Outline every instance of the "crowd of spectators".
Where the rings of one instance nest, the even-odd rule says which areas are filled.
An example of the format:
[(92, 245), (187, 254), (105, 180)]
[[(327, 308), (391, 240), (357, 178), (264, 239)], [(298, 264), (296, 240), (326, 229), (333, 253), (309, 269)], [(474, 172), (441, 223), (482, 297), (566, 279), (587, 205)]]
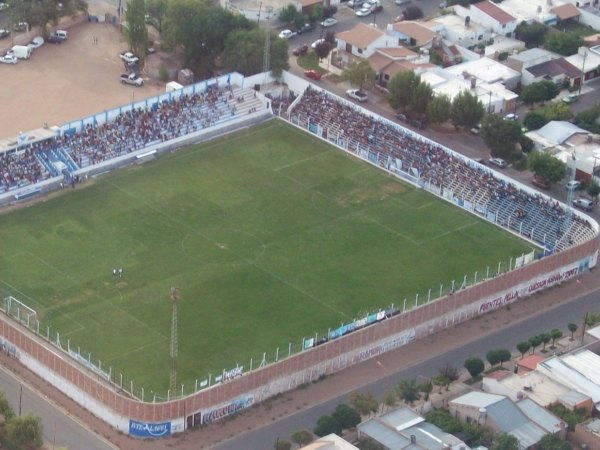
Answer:
[[(519, 219), (527, 217), (525, 210), (532, 207), (545, 216), (549, 222), (557, 223), (566, 219), (566, 213), (559, 203), (539, 194), (533, 194), (520, 189), (515, 185), (507, 181), (496, 177), (486, 168), (450, 152), (439, 145), (423, 138), (391, 122), (381, 120), (367, 114), (352, 104), (340, 101), (335, 97), (323, 91), (314, 90), (309, 87), (290, 113), (290, 120), (303, 126), (317, 126), (322, 136), (338, 142), (343, 142), (348, 150), (358, 153), (366, 151), (377, 154), (377, 161), (379, 165), (386, 167), (390, 160), (398, 162), (395, 166), (405, 172), (417, 177), (422, 185), (430, 184), (437, 187), (439, 191), (457, 186), (461, 186), (461, 192), (465, 200), (485, 206), (492, 199), (500, 200), (508, 198), (513, 206), (511, 214)], [(573, 219), (582, 225), (589, 227), (589, 223), (574, 214)], [(337, 136), (332, 139), (332, 134)]]
[(182, 96), (177, 99), (165, 100), (145, 108), (139, 108), (122, 112), (112, 121), (102, 124), (86, 124), (81, 131), (70, 133), (65, 133), (55, 138), (21, 147), (18, 152), (8, 152), (0, 155), (0, 192), (30, 184), (34, 184), (56, 174), (49, 163), (52, 159), (47, 155), (50, 151), (68, 158), (79, 168), (100, 163), (146, 147), (151, 144), (170, 140), (212, 126), (222, 118), (230, 118), (236, 115), (236, 103), (243, 103), (244, 92), (238, 93), (235, 99), (232, 88), (228, 85), (221, 87), (210, 87), (204, 91)]

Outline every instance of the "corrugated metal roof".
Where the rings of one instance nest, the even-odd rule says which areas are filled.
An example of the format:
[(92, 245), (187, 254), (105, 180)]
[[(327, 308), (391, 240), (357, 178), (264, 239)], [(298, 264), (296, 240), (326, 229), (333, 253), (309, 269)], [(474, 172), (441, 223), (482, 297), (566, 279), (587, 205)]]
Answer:
[(519, 427), (528, 421), (528, 420), (524, 413), (513, 403), (509, 399), (504, 397), (502, 400), (490, 405), (486, 407), (488, 420), (493, 420), (497, 427), (502, 431), (507, 433)]
[(410, 444), (410, 439), (407, 439), (392, 429), (387, 427), (383, 424), (374, 419), (371, 419), (358, 425), (358, 428), (361, 434), (365, 434), (390, 449), (403, 449)]
[(553, 54), (547, 50), (538, 48), (532, 48), (519, 53), (514, 55), (510, 55), (509, 58), (517, 61), (525, 62), (543, 57), (549, 55)]
[(567, 393), (559, 397), (559, 400), (565, 404), (573, 407), (582, 402), (590, 398), (589, 397), (575, 390), (572, 390)]
[(600, 386), (600, 356), (586, 349), (584, 349), (568, 355), (563, 358), (564, 363), (576, 370), (588, 379), (595, 384)]
[(425, 419), (407, 407), (404, 407), (391, 411), (381, 416), (380, 415), (380, 420), (384, 422), (393, 428), (397, 430), (401, 430), (408, 427), (414, 426), (425, 421)]
[(546, 432), (531, 422), (526, 422), (519, 427), (515, 429), (508, 433), (508, 434), (512, 435), (518, 439), (521, 447), (524, 448), (528, 448), (534, 445), (541, 440), (544, 435), (545, 437)]
[(562, 421), (547, 410), (529, 399), (523, 399), (516, 404), (519, 409), (531, 420), (547, 432), (553, 434), (559, 432), (562, 428)]
[(459, 404), (480, 408), (489, 406), (506, 398), (499, 395), (491, 394), (480, 392), (473, 391), (466, 394), (455, 399), (450, 401), (450, 403)]
[(558, 356), (554, 358), (551, 358), (539, 364), (538, 369), (554, 378), (561, 383), (574, 389), (592, 398), (592, 402), (596, 403), (600, 402), (600, 386), (599, 386), (591, 381), (576, 370), (564, 363)]
[(587, 133), (587, 131), (582, 129), (574, 124), (564, 121), (551, 121), (543, 127), (536, 131), (538, 134), (549, 141), (558, 144), (562, 144), (574, 134), (579, 133)]

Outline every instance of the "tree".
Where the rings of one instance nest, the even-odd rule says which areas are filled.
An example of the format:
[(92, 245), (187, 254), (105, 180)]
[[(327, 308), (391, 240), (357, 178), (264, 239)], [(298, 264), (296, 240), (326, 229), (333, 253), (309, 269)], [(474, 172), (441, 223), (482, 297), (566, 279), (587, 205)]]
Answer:
[(293, 22), (294, 24), (295, 29), (299, 30), (300, 29), (307, 23), (307, 16), (303, 14), (296, 14), (296, 15)]
[(489, 363), (492, 367), (499, 363), (500, 362), (500, 358), (497, 350), (489, 350), (486, 354), (486, 358)]
[(383, 401), (384, 404), (389, 408), (390, 408), (394, 407), (397, 403), (397, 396), (395, 392), (393, 391), (388, 391), (385, 395)]
[(555, 103), (550, 103), (543, 107), (538, 110), (544, 117), (548, 122), (554, 120), (565, 120), (570, 119), (572, 115), (571, 111), (569, 107), (566, 103), (562, 102), (553, 102)]
[(465, 370), (466, 368), (472, 378), (475, 378), (483, 372), (485, 368), (483, 361), (478, 357), (470, 357), (465, 360), (464, 364)]
[(555, 349), (555, 341), (563, 336), (562, 330), (554, 328), (556, 329), (552, 329), (550, 333), (552, 341), (552, 343), (551, 348)]
[(442, 375), (446, 376), (451, 382), (454, 381), (458, 380), (460, 376), (459, 371), (457, 367), (447, 362), (444, 366), (438, 369), (439, 374)]
[(145, 22), (146, 10), (145, 0), (129, 0), (127, 4), (126, 19), (126, 24), (124, 28), (124, 33), (125, 35), (131, 50), (139, 56), (142, 61), (144, 58), (148, 44), (148, 30)]
[(442, 389), (442, 387), (448, 387), (451, 382), (450, 381), (446, 376), (442, 375), (437, 375), (432, 378), (431, 382), (435, 385), (439, 387), (438, 393), (441, 393)]
[(420, 76), (416, 75), (413, 71), (404, 71), (398, 73), (391, 78), (387, 85), (388, 91), (389, 91), (388, 98), (390, 105), (395, 109), (406, 109), (412, 92), (414, 91), (420, 82)]
[(353, 428), (361, 422), (361, 416), (357, 410), (345, 404), (339, 404), (332, 415), (333, 418), (337, 420), (344, 429), (348, 429)]
[(409, 97), (408, 108), (413, 112), (421, 115), (426, 113), (428, 105), (431, 100), (433, 96), (433, 92), (431, 87), (428, 83), (424, 82), (419, 82), (414, 91), (412, 91)]
[(599, 184), (594, 180), (593, 180), (588, 187), (587, 191), (590, 196), (595, 200), (597, 201), (597, 198), (600, 194), (600, 184)]
[(354, 62), (352, 66), (344, 70), (342, 74), (342, 80), (349, 81), (352, 86), (357, 86), (361, 90), (372, 87), (375, 82), (376, 74), (374, 70), (366, 59), (361, 59), (360, 61)]
[(554, 33), (546, 37), (544, 46), (547, 50), (556, 52), (564, 56), (569, 56), (576, 53), (583, 43), (583, 39), (575, 33)]
[(290, 4), (283, 8), (282, 8), (279, 14), (279, 20), (280, 20), (285, 23), (289, 24), (293, 22), (298, 14), (298, 10), (294, 4)]
[(526, 352), (530, 350), (531, 346), (532, 345), (528, 342), (530, 341), (522, 341), (518, 343), (517, 344), (517, 348), (520, 353), (521, 353), (522, 357), (523, 359)]
[(491, 150), (492, 156), (510, 160), (515, 157), (515, 145), (522, 133), (520, 126), (517, 122), (504, 120), (500, 115), (490, 114), (483, 119), (481, 130), (481, 135), (485, 143)]
[(275, 450), (290, 450), (292, 446), (291, 442), (282, 439), (278, 439), (275, 444), (274, 446)]
[(297, 444), (302, 447), (307, 445), (313, 441), (313, 434), (308, 430), (302, 429), (304, 430), (299, 430), (293, 433), (291, 437), (292, 442), (296, 443)]
[(502, 367), (504, 362), (510, 361), (512, 357), (512, 356), (511, 352), (507, 349), (499, 349), (497, 350), (500, 361), (500, 367)]
[(545, 125), (549, 122), (542, 113), (537, 111), (533, 111), (528, 113), (525, 117), (523, 121), (524, 126), (531, 130), (537, 130)]
[(535, 335), (537, 336), (530, 337), (529, 340), (528, 340), (531, 346), (531, 354), (533, 354), (535, 352), (536, 348), (540, 346), (542, 342), (542, 341), (539, 335)]
[(378, 442), (371, 438), (367, 437), (363, 437), (358, 439), (357, 447), (361, 450), (385, 450), (385, 447)]
[(225, 41), (225, 46), (221, 57), (223, 65), (230, 70), (239, 72), (247, 76), (259, 73), (263, 70), (265, 33), (269, 32), (272, 33), (270, 51), (270, 60), (272, 73), (276, 77), (280, 76), (283, 70), (289, 69), (288, 56), (288, 41), (281, 39), (277, 39), (273, 31), (264, 30), (264, 29), (255, 28), (251, 30), (233, 30), (227, 37)]
[(420, 398), (419, 389), (415, 379), (408, 380), (403, 380), (397, 385), (396, 390), (399, 398), (403, 400), (410, 405)]
[(6, 430), (9, 437), (16, 446), (23, 447), (27, 445), (32, 445), (38, 448), (42, 446), (43, 442), (43, 429), (40, 417), (33, 416), (30, 412), (26, 415), (18, 417), (14, 417), (6, 424)]
[(454, 98), (452, 102), (452, 121), (456, 127), (461, 126), (467, 128), (475, 127), (481, 120), (485, 114), (485, 110), (483, 104), (476, 95), (472, 94), (469, 90), (463, 90), (456, 96)]
[(403, 15), (406, 21), (407, 20), (416, 20), (420, 19), (424, 17), (424, 14), (420, 7), (413, 6), (409, 6), (404, 10)]
[(335, 418), (331, 416), (326, 415), (320, 417), (317, 421), (315, 429), (313, 430), (316, 435), (321, 437), (332, 433), (340, 435), (343, 429), (341, 425)]
[(11, 8), (15, 17), (20, 18), (31, 26), (39, 25), (41, 28), (41, 35), (48, 36), (48, 25), (57, 25), (61, 16), (73, 16), (78, 12), (86, 12), (88, 7), (86, 0), (60, 0), (62, 7), (58, 7), (59, 0), (20, 0), (18, 1), (5, 2), (12, 4)]
[(419, 384), (419, 392), (423, 393), (424, 395), (424, 400), (428, 400), (429, 396), (433, 389), (433, 379), (431, 379), (423, 383)]
[(558, 87), (554, 82), (547, 80), (542, 80), (544, 81), (535, 82), (523, 88), (520, 96), (524, 103), (529, 105), (550, 100), (556, 97), (560, 91)]
[(528, 168), (538, 176), (541, 177), (550, 182), (558, 182), (564, 178), (566, 171), (566, 164), (547, 153), (534, 151), (528, 156)]
[(539, 335), (543, 345), (542, 352), (545, 352), (546, 345), (550, 342), (551, 338), (551, 335), (548, 333), (543, 333)]
[(537, 444), (538, 450), (573, 450), (570, 444), (562, 440), (559, 436), (552, 434), (546, 434)]
[(166, 15), (168, 6), (168, 0), (146, 0), (146, 9), (147, 13), (152, 19), (152, 23), (160, 34), (162, 31), (162, 25)]
[(327, 42), (321, 42), (317, 44), (315, 48), (315, 52), (319, 58), (320, 61), (328, 56), (331, 49), (331, 45)]
[(4, 418), (6, 422), (12, 419), (15, 415), (13, 410), (10, 404), (6, 398), (4, 392), (0, 390), (0, 414), (5, 417)]
[(354, 392), (350, 395), (349, 400), (351, 404), (360, 414), (365, 416), (377, 411), (378, 407), (378, 403), (371, 393), (362, 394), (358, 392)]
[(311, 10), (310, 16), (310, 20), (314, 22), (318, 22), (323, 20), (324, 16), (324, 9), (322, 4), (318, 4), (314, 6), (313, 6)]
[(520, 23), (515, 30), (517, 39), (523, 41), (528, 49), (538, 47), (544, 43), (544, 41), (546, 30), (546, 26), (538, 22), (533, 21), (530, 25), (525, 22)]
[(433, 97), (427, 106), (427, 117), (429, 122), (434, 123), (443, 123), (450, 119), (451, 115), (451, 111), (452, 103), (447, 95), (438, 95)]
[(517, 438), (511, 435), (505, 433), (501, 433), (495, 437), (492, 445), (490, 450), (519, 450), (519, 442)]
[(518, 141), (521, 147), (521, 151), (524, 153), (530, 153), (535, 147), (534, 141), (525, 135), (521, 135)]
[(568, 326), (568, 330), (570, 331), (571, 335), (570, 340), (573, 341), (574, 339), (574, 334), (577, 330), (578, 329), (578, 325), (574, 323), (569, 323)]

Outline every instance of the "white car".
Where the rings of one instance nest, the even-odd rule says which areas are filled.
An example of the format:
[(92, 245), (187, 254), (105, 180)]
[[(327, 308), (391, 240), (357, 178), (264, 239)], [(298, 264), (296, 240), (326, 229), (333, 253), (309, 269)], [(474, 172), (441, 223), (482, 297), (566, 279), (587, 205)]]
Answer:
[(4, 56), (0, 56), (0, 63), (9, 64), (17, 64), (18, 61), (17, 58), (13, 55), (8, 54)]
[(368, 5), (367, 6), (363, 6), (361, 9), (356, 11), (355, 14), (356, 16), (361, 17), (365, 17), (371, 14), (372, 10), (372, 6)]
[(37, 36), (32, 39), (32, 40), (28, 45), (31, 49), (35, 49), (41, 47), (44, 43), (44, 38), (41, 36)]
[(403, 5), (411, 3), (411, 0), (394, 0), (394, 3), (397, 5)]
[(577, 180), (572, 180), (567, 183), (566, 186), (565, 186), (567, 190), (574, 190), (578, 189), (581, 185), (581, 182)]
[(336, 19), (332, 18), (328, 18), (326, 19), (320, 23), (322, 27), (331, 27), (337, 24), (338, 22)]
[(136, 55), (131, 52), (125, 52), (120, 54), (120, 58), (125, 62), (129, 64), (133, 64), (138, 62), (140, 60), (139, 59)]
[(508, 163), (504, 160), (500, 158), (490, 158), (489, 161), (489, 163), (496, 166), (500, 168), (504, 168), (508, 166)]
[(346, 91), (347, 96), (357, 101), (362, 102), (366, 102), (368, 98), (368, 95), (358, 89), (351, 89)]
[(380, 5), (380, 1), (378, 0), (369, 0), (366, 2), (372, 6), (378, 6)]
[(311, 44), (311, 48), (314, 49), (320, 44), (325, 42), (325, 39), (322, 38), (315, 41)]
[(517, 114), (516, 114), (511, 113), (504, 116), (504, 120), (511, 121), (517, 121), (519, 117)]
[(279, 38), (285, 39), (289, 39), (297, 34), (291, 30), (287, 29), (284, 30), (282, 30), (279, 34)]

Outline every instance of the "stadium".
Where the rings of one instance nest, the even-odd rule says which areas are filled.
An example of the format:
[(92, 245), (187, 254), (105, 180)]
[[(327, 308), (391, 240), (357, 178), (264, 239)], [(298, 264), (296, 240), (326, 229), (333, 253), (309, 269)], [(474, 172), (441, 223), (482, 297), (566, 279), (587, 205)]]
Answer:
[(0, 231), (5, 246), (0, 277), (4, 312), (0, 325), (4, 348), (22, 363), (119, 430), (141, 437), (165, 436), (201, 424), (207, 424), (275, 395), (567, 280), (597, 265), (598, 226), (592, 219), (387, 120), (285, 73), (283, 85), (274, 85), (268, 96), (251, 88), (265, 80), (232, 74), (53, 128), (20, 136), (2, 155), (1, 203), (18, 205), (24, 200), (44, 200), (4, 213)]

